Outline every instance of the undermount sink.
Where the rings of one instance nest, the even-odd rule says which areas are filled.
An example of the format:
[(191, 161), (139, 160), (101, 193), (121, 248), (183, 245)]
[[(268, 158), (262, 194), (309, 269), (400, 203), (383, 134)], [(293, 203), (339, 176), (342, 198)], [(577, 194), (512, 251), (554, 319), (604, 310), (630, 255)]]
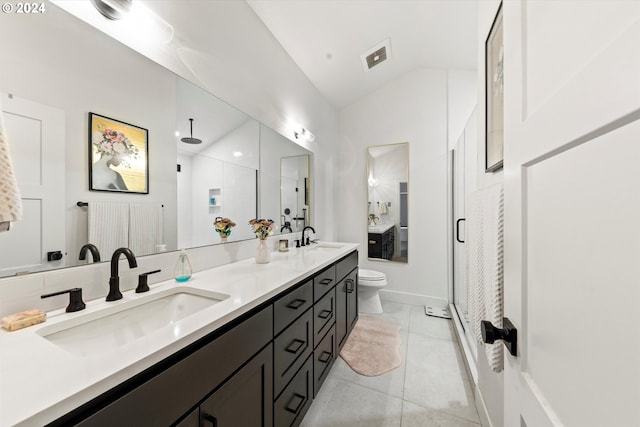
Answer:
[(163, 291), (129, 301), (121, 302), (101, 310), (76, 317), (42, 328), (38, 332), (42, 337), (74, 354), (85, 355), (111, 348), (122, 347), (157, 330), (170, 326), (182, 319), (214, 305), (228, 298), (229, 295), (182, 286), (176, 286)]
[(343, 247), (345, 245), (341, 243), (327, 242), (321, 242), (321, 241), (316, 243), (316, 246), (322, 248), (326, 248), (339, 249)]

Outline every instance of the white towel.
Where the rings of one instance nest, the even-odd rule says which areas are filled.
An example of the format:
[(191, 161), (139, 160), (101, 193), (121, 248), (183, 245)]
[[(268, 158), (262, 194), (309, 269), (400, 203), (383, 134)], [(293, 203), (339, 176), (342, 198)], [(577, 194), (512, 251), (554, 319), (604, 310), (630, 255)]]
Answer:
[(380, 215), (384, 215), (387, 214), (388, 210), (387, 209), (387, 204), (388, 203), (380, 201), (382, 202), (379, 202), (379, 213)]
[[(496, 185), (470, 194), (467, 200), (465, 231), (465, 243), (467, 266), (467, 299), (472, 331), (478, 343), (482, 343), (480, 324), (481, 320), (489, 320), (495, 327), (503, 328), (503, 275), (504, 267), (503, 244), (503, 192), (502, 185)], [(484, 344), (488, 362), (493, 371), (498, 372), (503, 371), (503, 344), (501, 340), (493, 344)]]
[(2, 106), (0, 102), (0, 224), (6, 223), (0, 227), (0, 230), (9, 230), (9, 222), (21, 220), (22, 212), (22, 202), (10, 155), (9, 146), (2, 118)]
[(159, 204), (130, 204), (129, 239), (129, 247), (136, 256), (148, 255), (157, 252), (156, 246), (163, 244), (163, 207)]
[(129, 205), (126, 203), (121, 203), (99, 202), (91, 201), (88, 206), (88, 243), (94, 244), (105, 258), (110, 256), (117, 248), (128, 246), (129, 222)]

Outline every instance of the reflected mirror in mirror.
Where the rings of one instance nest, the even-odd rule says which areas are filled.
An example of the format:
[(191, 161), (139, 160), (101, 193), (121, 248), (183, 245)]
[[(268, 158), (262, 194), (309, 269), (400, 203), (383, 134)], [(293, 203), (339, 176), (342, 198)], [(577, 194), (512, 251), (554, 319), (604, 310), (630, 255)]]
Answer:
[(372, 260), (381, 260), (407, 262), (408, 258), (408, 142), (368, 147), (367, 163), (368, 212), (367, 221), (368, 245), (368, 258)]
[(281, 158), (281, 181), (280, 210), (281, 208), (280, 229), (281, 232), (295, 232), (302, 231), (306, 225), (310, 225), (308, 210), (309, 206), (309, 155), (295, 156)]
[[(312, 187), (310, 165), (311, 153), (268, 127), (261, 125), (260, 172), (260, 217), (275, 221), (274, 234), (286, 233), (300, 231), (307, 225), (313, 225), (311, 212), (312, 206), (311, 191)], [(297, 197), (293, 194), (298, 188)]]
[[(39, 19), (3, 19), (0, 28), (0, 46), (7, 61), (14, 65), (0, 70), (0, 93), (2, 97), (2, 114), (23, 199), (23, 219), (12, 224), (11, 232), (0, 233), (0, 278), (18, 273), (42, 271), (94, 262), (91, 252), (79, 261), (80, 249), (89, 243), (89, 209), (98, 202), (128, 206), (133, 204), (160, 209), (161, 215), (153, 242), (145, 242), (151, 251), (136, 252), (137, 256), (152, 252), (219, 243), (213, 224), (216, 216), (231, 216), (237, 224), (229, 240), (254, 239), (246, 222), (257, 216), (279, 219), (280, 203), (280, 158), (309, 153), (304, 149), (154, 62), (51, 4)], [(149, 131), (149, 195), (93, 192), (88, 189), (88, 112), (93, 112), (143, 127)], [(276, 176), (258, 191), (256, 180), (259, 167), (261, 133), (267, 135), (263, 156), (267, 177)], [(194, 173), (196, 162), (203, 173), (215, 175), (217, 181), (198, 187), (200, 176)], [(189, 118), (193, 118), (193, 137), (204, 141), (189, 147), (179, 139), (191, 136)], [(111, 250), (98, 247), (101, 262), (110, 260)], [(262, 206), (255, 201), (268, 201), (274, 205), (272, 210), (261, 213)], [(196, 201), (204, 204), (197, 221), (194, 214)], [(116, 244), (134, 247), (128, 235)], [(176, 175), (176, 164), (184, 166), (185, 175)], [(102, 66), (106, 54), (113, 66)], [(200, 237), (194, 227), (206, 230)], [(46, 79), (41, 73), (46, 63)]]

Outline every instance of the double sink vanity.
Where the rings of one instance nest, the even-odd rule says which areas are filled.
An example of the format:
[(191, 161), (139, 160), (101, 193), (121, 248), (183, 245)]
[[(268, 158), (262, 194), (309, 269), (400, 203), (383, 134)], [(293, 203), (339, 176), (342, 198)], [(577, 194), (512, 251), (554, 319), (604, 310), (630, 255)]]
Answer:
[(137, 294), (132, 290), (124, 293), (124, 298), (114, 302), (99, 300), (89, 301), (85, 310), (68, 314), (62, 309), (49, 313), (47, 322), (18, 331), (0, 333), (2, 388), (0, 399), (0, 425), (103, 426), (112, 425), (163, 426), (293, 426), (299, 424), (326, 377), (357, 319), (357, 244), (321, 243), (273, 255), (270, 264), (256, 264), (253, 258), (198, 272), (185, 284), (167, 281), (152, 285), (149, 292)]

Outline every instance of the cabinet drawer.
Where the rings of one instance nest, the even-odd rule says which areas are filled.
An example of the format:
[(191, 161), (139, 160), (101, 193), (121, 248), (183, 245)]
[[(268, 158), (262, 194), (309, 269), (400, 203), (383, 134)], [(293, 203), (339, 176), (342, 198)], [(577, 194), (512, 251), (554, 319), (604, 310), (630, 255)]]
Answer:
[(319, 391), (331, 368), (336, 357), (335, 328), (331, 328), (322, 340), (314, 352), (314, 398)]
[(304, 313), (308, 309), (313, 305), (313, 280), (309, 280), (304, 284), (283, 296), (274, 302), (274, 334), (277, 335), (293, 321)]
[(335, 288), (334, 288), (318, 301), (313, 307), (314, 319), (314, 347), (318, 345), (329, 329), (334, 326), (336, 315), (336, 299)]
[(314, 302), (317, 301), (326, 293), (336, 284), (335, 275), (335, 265), (332, 266), (316, 275), (313, 280), (314, 286)]
[(294, 427), (300, 424), (311, 404), (313, 397), (313, 357), (308, 357), (303, 366), (291, 382), (285, 389), (280, 396), (274, 403), (274, 425), (278, 427)]
[(313, 310), (309, 309), (304, 315), (281, 333), (274, 341), (274, 386), (275, 396), (277, 397), (302, 365), (313, 349)]
[(355, 268), (357, 267), (358, 263), (358, 252), (354, 251), (341, 260), (336, 264), (336, 281), (338, 282), (340, 281)]

